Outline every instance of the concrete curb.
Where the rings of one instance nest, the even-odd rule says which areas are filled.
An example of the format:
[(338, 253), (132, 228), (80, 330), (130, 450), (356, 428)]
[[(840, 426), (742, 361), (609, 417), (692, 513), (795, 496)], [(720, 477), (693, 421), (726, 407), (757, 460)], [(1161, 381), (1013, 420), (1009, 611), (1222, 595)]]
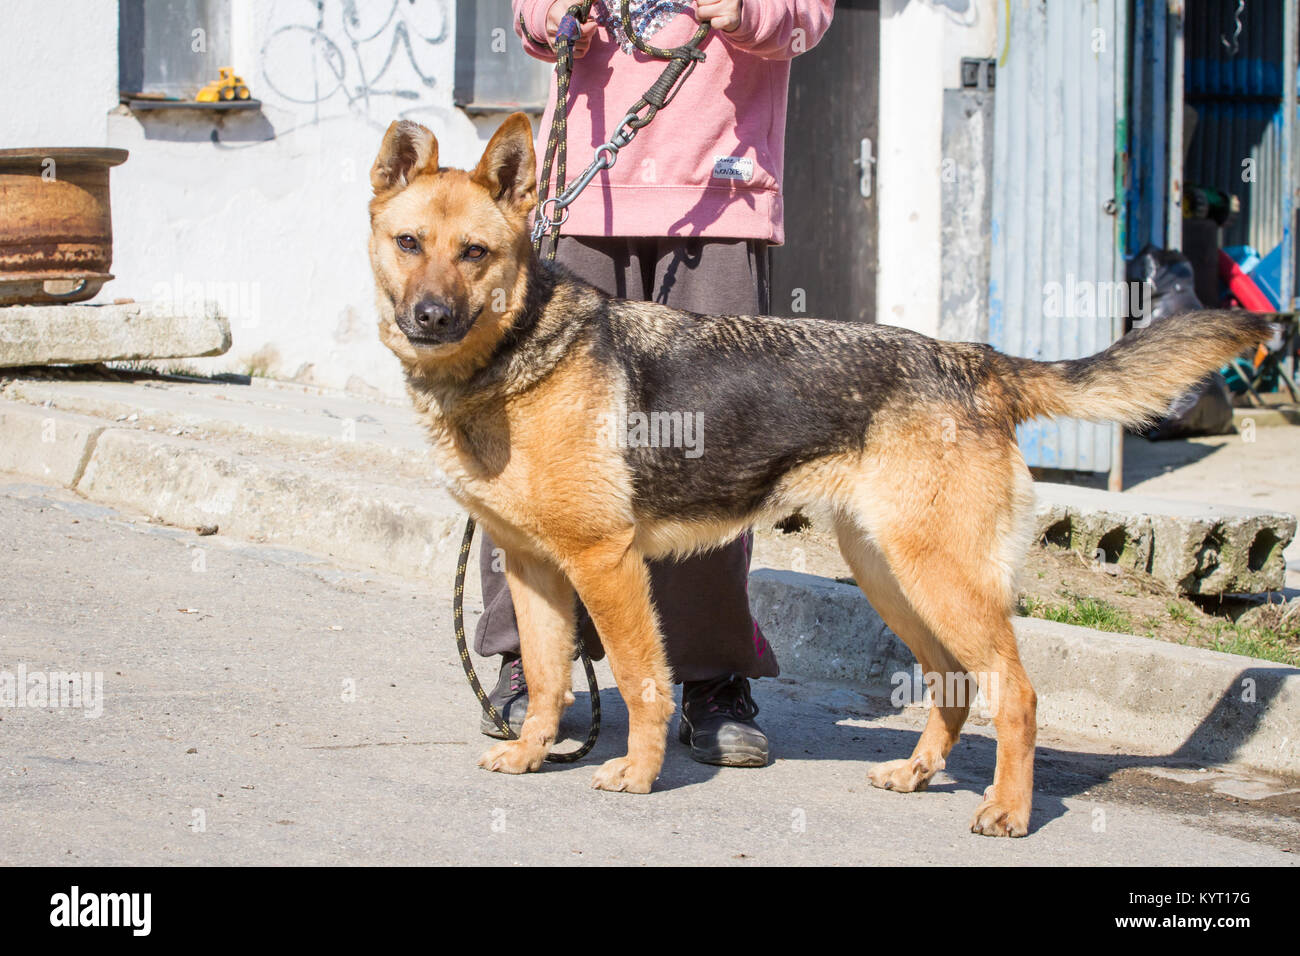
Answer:
[(0, 468), (77, 491), (91, 500), (137, 511), (168, 524), (188, 528), (218, 527), (224, 534), (329, 555), (410, 576), (440, 576), (453, 571), (465, 515), (446, 493), (431, 484), (424, 488), (386, 486), (290, 466), (275, 458), (225, 450), (216, 444), (115, 427), (82, 416), (0, 401)]
[[(385, 486), (224, 446), (104, 424), (102, 420), (0, 400), (0, 469), (70, 488), (95, 501), (130, 509), (183, 528), (218, 525), (223, 533), (363, 563), (393, 573), (448, 583), (456, 561), (464, 515), (438, 487)], [(1039, 695), (1039, 726), (1082, 735), (1145, 753), (1171, 752), (1191, 762), (1237, 762), (1269, 772), (1300, 776), (1300, 670), (1251, 659), (1031, 619), (1016, 620), (1022, 655)], [(810, 575), (759, 569), (750, 578), (753, 611), (788, 672), (814, 678), (850, 681), (886, 698), (916, 666), (912, 655), (884, 624), (857, 588)]]
[(72, 489), (81, 478), (96, 441), (105, 428), (102, 420), (10, 402), (0, 402), (0, 470), (14, 472)]
[(76, 490), (91, 500), (136, 508), (163, 522), (182, 527), (218, 526), (224, 534), (329, 555), (422, 578), (453, 569), (464, 515), (447, 495), (431, 487), (424, 498), (414, 496), (410, 489), (353, 483), (286, 466), (275, 459), (217, 453), (202, 442), (144, 434), (126, 429), (107, 429), (100, 437)]

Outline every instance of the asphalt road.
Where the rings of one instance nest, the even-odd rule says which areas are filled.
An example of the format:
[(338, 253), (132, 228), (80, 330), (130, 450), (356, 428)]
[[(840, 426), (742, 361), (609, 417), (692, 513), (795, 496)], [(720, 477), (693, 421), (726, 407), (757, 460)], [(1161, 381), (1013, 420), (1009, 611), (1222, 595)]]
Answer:
[[(1300, 793), (1127, 755), (1094, 743), (1040, 738), (1032, 834), (1015, 841), (972, 836), (966, 826), (993, 769), (989, 728), (973, 727), (927, 793), (899, 794), (875, 790), (865, 780), (870, 763), (907, 754), (924, 715), (896, 712), (843, 686), (785, 679), (762, 681), (755, 692), (776, 758), (763, 770), (722, 770), (693, 763), (674, 739), (657, 791), (648, 796), (596, 792), (588, 784), (597, 764), (622, 752), (624, 709), (603, 666), (605, 728), (595, 752), (579, 765), (550, 765), (538, 774), (512, 778), (477, 769), (475, 758), (490, 742), (477, 734), (477, 712), (451, 645), (449, 582), (417, 583), (235, 540), (164, 527), (0, 475), (0, 673), (99, 672), (103, 697), (75, 707), (0, 706), (0, 859), (9, 864), (380, 864), (384, 863), (573, 864), (1151, 864), (1294, 865), (1300, 855)], [(569, 717), (576, 737), (585, 730), (585, 693)]]

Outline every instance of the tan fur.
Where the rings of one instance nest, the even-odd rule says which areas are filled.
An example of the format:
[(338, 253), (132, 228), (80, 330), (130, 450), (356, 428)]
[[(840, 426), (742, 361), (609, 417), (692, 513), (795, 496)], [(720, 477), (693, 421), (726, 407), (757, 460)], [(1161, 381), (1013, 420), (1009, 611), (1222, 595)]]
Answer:
[[(691, 553), (729, 541), (755, 521), (800, 509), (828, 516), (856, 579), (884, 620), (911, 648), (926, 673), (969, 677), (993, 714), (998, 739), (995, 777), (970, 825), (976, 833), (1019, 836), (1028, 831), (1031, 804), (1036, 697), (1020, 661), (1011, 624), (1014, 578), (1032, 538), (1034, 499), (1032, 481), (1014, 441), (1013, 421), (1044, 412), (1132, 420), (1149, 414), (1257, 331), (1204, 318), (1195, 333), (1209, 342), (1160, 359), (1137, 384), (1127, 381), (1159, 354), (1161, 339), (1143, 335), (1111, 348), (1095, 362), (1036, 364), (969, 345), (934, 346), (945, 376), (980, 382), (970, 401), (897, 394), (878, 408), (860, 449), (820, 455), (787, 471), (754, 514), (637, 520), (630, 466), (597, 426), (603, 412), (624, 402), (627, 385), (585, 346), (542, 346), (544, 355), (520, 356), (490, 388), (463, 385), (488, 362), (525, 307), (529, 258), (527, 216), (535, 202), (531, 132), (519, 113), (498, 130), (474, 173), (437, 168), (437, 144), (423, 127), (394, 123), (375, 162), (370, 253), (378, 291), (381, 338), (403, 363), (412, 399), (451, 493), (483, 523), (506, 552), (506, 573), (518, 616), (530, 701), (521, 739), (494, 745), (479, 764), (512, 774), (538, 769), (553, 741), (569, 694), (575, 592), (585, 604), (602, 638), (630, 717), (627, 755), (603, 764), (592, 781), (600, 789), (647, 793), (660, 771), (673, 704), (671, 676), (650, 591), (646, 559)], [(943, 766), (971, 707), (936, 680), (934, 708), (911, 756), (872, 768), (871, 783), (895, 791), (920, 791)], [(414, 302), (429, 294), (476, 318), (461, 339), (417, 347), (397, 324)], [(640, 320), (620, 327), (648, 355), (671, 349), (675, 312), (646, 303), (622, 312)], [(572, 283), (559, 286), (540, 317), (542, 341), (564, 343), (565, 315), (591, 311), (594, 292)], [(718, 325), (720, 335), (752, 335), (760, 348), (764, 326)], [(841, 348), (852, 344), (849, 331), (827, 324), (818, 332)], [(420, 239), (419, 254), (399, 253), (393, 239), (404, 232)], [(471, 262), (463, 252), (470, 242), (491, 247), (492, 255)]]
[(1165, 414), (1171, 402), (1210, 370), (1221, 366), (1269, 334), (1264, 318), (1239, 311), (1205, 311), (1177, 317), (1179, 321), (1136, 330), (1088, 360), (1038, 362), (999, 354), (998, 361), (1005, 371), (1005, 383), (1014, 383), (1014, 394), (1004, 389), (1001, 400), (1019, 422), (1038, 416), (1064, 416), (1137, 425), (1157, 420)]

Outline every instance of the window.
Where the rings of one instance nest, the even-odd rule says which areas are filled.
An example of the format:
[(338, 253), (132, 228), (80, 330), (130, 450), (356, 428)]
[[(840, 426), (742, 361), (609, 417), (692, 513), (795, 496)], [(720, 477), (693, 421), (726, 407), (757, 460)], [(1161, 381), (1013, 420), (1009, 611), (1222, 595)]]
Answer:
[(458, 0), (456, 7), (456, 32), (454, 94), (454, 104), (470, 112), (501, 112), (519, 110), (540, 113), (545, 107), (553, 66), (527, 54), (515, 32), (511, 3), (507, 0)]
[(189, 100), (205, 85), (217, 79), (220, 67), (231, 65), (230, 0), (119, 0), (119, 87), (122, 92), (160, 95)]

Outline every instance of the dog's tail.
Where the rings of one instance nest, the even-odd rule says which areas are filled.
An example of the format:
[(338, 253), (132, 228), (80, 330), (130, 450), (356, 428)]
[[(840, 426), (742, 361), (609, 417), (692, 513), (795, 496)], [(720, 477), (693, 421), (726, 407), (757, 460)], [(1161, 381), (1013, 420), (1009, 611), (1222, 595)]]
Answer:
[(1017, 423), (1039, 416), (1061, 416), (1134, 425), (1149, 423), (1163, 416), (1174, 399), (1249, 346), (1257, 344), (1271, 335), (1270, 325), (1263, 317), (1243, 311), (1202, 311), (1160, 321), (1126, 335), (1104, 351), (1082, 359), (1044, 362), (999, 354), (1008, 400)]

